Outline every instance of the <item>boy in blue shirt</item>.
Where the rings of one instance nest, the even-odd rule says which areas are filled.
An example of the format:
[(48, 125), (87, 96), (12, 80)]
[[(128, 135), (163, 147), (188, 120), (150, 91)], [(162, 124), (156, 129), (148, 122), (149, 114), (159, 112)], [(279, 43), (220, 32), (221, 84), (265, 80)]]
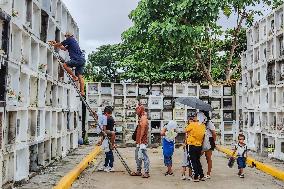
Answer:
[[(78, 43), (71, 32), (66, 32), (65, 36), (66, 38), (64, 41), (60, 42), (53, 41), (49, 41), (49, 44), (55, 47), (68, 52), (71, 60), (63, 64), (64, 69), (70, 74), (74, 81), (78, 81), (79, 78), (80, 87), (80, 91), (82, 96), (85, 96), (84, 89), (84, 81), (83, 77), (85, 61), (85, 56), (83, 52), (81, 50)], [(73, 73), (71, 68), (72, 68), (75, 67), (75, 74)]]

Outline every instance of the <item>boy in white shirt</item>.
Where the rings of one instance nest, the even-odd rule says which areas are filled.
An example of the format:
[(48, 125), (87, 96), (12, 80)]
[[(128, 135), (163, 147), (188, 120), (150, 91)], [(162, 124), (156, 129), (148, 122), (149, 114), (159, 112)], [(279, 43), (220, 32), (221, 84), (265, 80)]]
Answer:
[(247, 150), (247, 146), (244, 141), (245, 141), (245, 136), (243, 134), (239, 134), (238, 137), (238, 142), (235, 146), (232, 156), (234, 156), (235, 153), (237, 153), (237, 162), (239, 171), (238, 174), (241, 177), (239, 178), (244, 178), (244, 169), (246, 166)]

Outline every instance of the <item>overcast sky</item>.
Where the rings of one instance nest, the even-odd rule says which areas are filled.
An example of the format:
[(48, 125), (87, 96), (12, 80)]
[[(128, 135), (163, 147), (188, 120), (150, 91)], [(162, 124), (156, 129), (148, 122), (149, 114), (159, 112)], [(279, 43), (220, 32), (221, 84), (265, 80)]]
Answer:
[[(119, 43), (121, 40), (121, 33), (131, 26), (131, 22), (128, 17), (129, 13), (136, 8), (139, 0), (62, 0), (66, 5), (77, 23), (80, 29), (80, 44), (82, 49), (86, 50), (87, 54), (94, 50), (98, 47), (104, 44), (110, 44)], [(224, 27), (230, 27), (236, 25), (233, 21), (237, 19), (228, 19), (223, 17), (218, 22)], [(266, 10), (263, 15), (265, 15), (270, 11)]]
[(80, 42), (81, 48), (85, 50), (89, 53), (94, 50), (98, 47), (104, 44), (112, 44), (121, 42), (121, 33), (131, 26), (131, 22), (128, 17), (129, 13), (136, 8), (139, 0), (62, 0), (68, 8), (79, 27), (80, 31)]

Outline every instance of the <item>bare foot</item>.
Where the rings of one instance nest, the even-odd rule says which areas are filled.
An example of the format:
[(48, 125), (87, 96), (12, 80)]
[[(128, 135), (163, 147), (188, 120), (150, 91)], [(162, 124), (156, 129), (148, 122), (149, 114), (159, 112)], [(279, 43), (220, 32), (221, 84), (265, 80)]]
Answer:
[(76, 76), (72, 76), (73, 81), (76, 81), (74, 82), (78, 81), (78, 77)]

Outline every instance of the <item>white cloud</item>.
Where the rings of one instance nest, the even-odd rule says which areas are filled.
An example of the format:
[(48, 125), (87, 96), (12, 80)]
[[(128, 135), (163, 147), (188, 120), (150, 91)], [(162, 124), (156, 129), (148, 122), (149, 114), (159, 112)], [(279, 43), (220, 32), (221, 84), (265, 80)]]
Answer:
[(87, 53), (89, 53), (94, 50), (101, 45), (106, 44), (110, 44), (117, 43), (121, 41), (121, 33), (131, 26), (131, 22), (128, 17), (129, 13), (136, 8), (139, 0), (79, 0), (63, 0), (68, 9), (80, 28), (80, 44), (82, 49), (85, 49)]
[[(129, 13), (137, 7), (139, 0), (77, 0), (63, 0), (70, 12), (73, 17), (77, 23), (80, 29), (80, 44), (82, 49), (86, 50), (87, 54), (93, 51), (98, 47), (105, 44), (112, 44), (121, 42), (121, 33), (131, 26), (132, 24), (128, 17)], [(230, 28), (236, 26), (236, 17), (234, 16), (230, 17), (229, 19), (222, 15), (218, 22), (220, 24), (225, 28)], [(264, 11), (264, 16), (270, 12), (270, 9), (259, 4), (256, 8)], [(262, 17), (256, 17), (257, 20)]]

